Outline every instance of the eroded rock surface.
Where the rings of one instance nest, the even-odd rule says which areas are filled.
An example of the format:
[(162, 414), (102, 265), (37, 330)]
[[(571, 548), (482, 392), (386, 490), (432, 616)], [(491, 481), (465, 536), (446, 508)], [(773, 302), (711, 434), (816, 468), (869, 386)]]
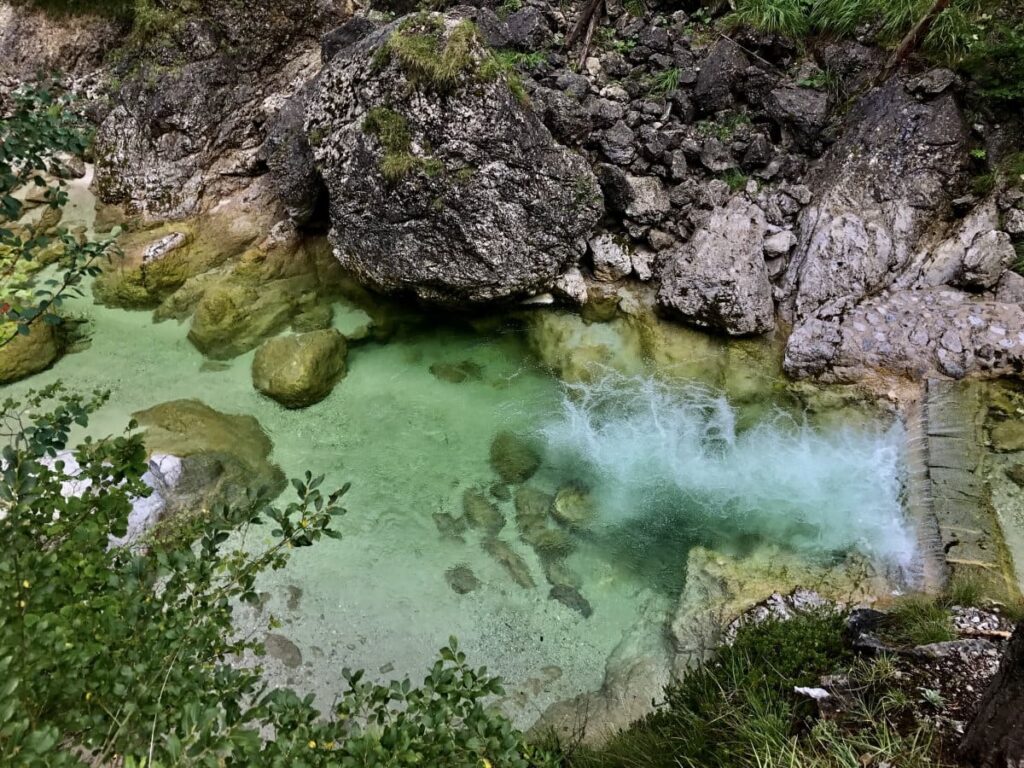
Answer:
[[(332, 57), (307, 108), (307, 134), (330, 197), (331, 237), (338, 258), (363, 281), (385, 292), (410, 294), (429, 302), (457, 305), (507, 299), (547, 290), (558, 275), (583, 255), (587, 236), (602, 211), (600, 190), (586, 160), (557, 144), (534, 111), (511, 91), (503, 77), (488, 75), (486, 56), (473, 27), (457, 18), (432, 15), (428, 21), (406, 19), (375, 33)], [(402, 41), (412, 34), (433, 40), (438, 59), (459, 61), (451, 81), (434, 82), (403, 60)]]

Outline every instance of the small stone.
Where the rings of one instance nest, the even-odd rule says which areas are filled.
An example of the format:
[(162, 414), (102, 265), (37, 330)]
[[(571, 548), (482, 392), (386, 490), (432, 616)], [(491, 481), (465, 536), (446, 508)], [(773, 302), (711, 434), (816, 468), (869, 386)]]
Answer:
[(471, 488), (465, 490), (463, 496), (463, 507), (466, 521), (472, 526), (493, 535), (500, 531), (505, 525), (505, 519), (497, 507), (479, 489)]
[(574, 587), (566, 585), (556, 585), (551, 588), (549, 592), (549, 598), (557, 601), (581, 614), (585, 618), (589, 618), (593, 613), (592, 607), (583, 595)]
[(266, 653), (270, 656), (279, 660), (288, 668), (298, 668), (302, 663), (302, 655), (300, 650), (296, 644), (283, 635), (271, 633), (267, 635), (264, 641), (264, 646)]
[(288, 408), (302, 408), (323, 400), (346, 371), (346, 357), (347, 349), (344, 336), (332, 329), (269, 339), (259, 348), (252, 362), (252, 380), (256, 389)]
[(595, 516), (596, 511), (589, 493), (575, 486), (567, 486), (557, 492), (551, 508), (551, 514), (559, 522), (573, 529), (585, 528)]
[(470, 568), (465, 565), (458, 565), (447, 570), (445, 574), (445, 579), (452, 590), (458, 594), (466, 594), (479, 588), (481, 583)]
[(775, 257), (787, 255), (796, 245), (796, 238), (792, 231), (787, 230), (783, 230), (767, 237), (764, 241), (764, 253), (769, 257)]

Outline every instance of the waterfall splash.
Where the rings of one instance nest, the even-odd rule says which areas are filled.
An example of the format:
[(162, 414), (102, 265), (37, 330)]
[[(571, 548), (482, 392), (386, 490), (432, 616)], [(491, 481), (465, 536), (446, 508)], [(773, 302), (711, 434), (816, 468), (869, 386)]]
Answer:
[(737, 431), (737, 411), (723, 395), (692, 384), (665, 383), (649, 377), (611, 374), (597, 381), (568, 386), (559, 415), (542, 428), (550, 460), (563, 476), (576, 477), (593, 492), (604, 526), (627, 528), (644, 520), (655, 520), (663, 532), (670, 525), (674, 535), (724, 545), (751, 537), (818, 557), (854, 550), (889, 565), (907, 569), (914, 559), (915, 538), (901, 510), (903, 427), (899, 424), (875, 432), (845, 428), (824, 433), (779, 410), (749, 430)]

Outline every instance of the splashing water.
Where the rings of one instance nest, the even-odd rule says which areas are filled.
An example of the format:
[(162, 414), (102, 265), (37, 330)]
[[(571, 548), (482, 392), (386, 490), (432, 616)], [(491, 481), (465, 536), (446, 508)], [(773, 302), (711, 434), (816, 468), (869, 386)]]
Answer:
[(626, 529), (641, 520), (659, 520), (662, 532), (667, 521), (677, 534), (681, 527), (691, 540), (709, 539), (720, 544), (752, 537), (819, 557), (854, 550), (879, 561), (906, 569), (912, 564), (916, 540), (903, 516), (900, 501), (902, 482), (902, 427), (898, 424), (874, 432), (849, 428), (823, 433), (780, 411), (747, 431), (737, 431), (737, 411), (722, 395), (698, 386), (667, 383), (650, 378), (612, 374), (594, 382), (568, 386), (559, 415), (541, 429), (552, 463), (590, 488), (605, 527)]

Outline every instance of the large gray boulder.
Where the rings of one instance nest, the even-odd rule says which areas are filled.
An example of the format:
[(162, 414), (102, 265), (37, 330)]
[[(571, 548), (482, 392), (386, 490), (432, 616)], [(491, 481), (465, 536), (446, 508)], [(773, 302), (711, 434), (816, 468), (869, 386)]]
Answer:
[(743, 335), (767, 332), (774, 327), (774, 308), (771, 286), (763, 251), (766, 223), (763, 211), (742, 197), (734, 197), (723, 207), (716, 209), (688, 243), (672, 251), (662, 276), (662, 285), (658, 295), (659, 304), (666, 310), (692, 324), (724, 332), (731, 335)]
[(307, 108), (306, 130), (316, 163), (330, 196), (331, 241), (338, 259), (362, 281), (386, 293), (409, 294), (432, 303), (455, 306), (513, 299), (545, 290), (586, 252), (586, 238), (604, 210), (600, 189), (585, 159), (557, 144), (518, 88), (511, 87), (469, 21), (433, 13), (405, 18), (336, 53), (322, 74)]

